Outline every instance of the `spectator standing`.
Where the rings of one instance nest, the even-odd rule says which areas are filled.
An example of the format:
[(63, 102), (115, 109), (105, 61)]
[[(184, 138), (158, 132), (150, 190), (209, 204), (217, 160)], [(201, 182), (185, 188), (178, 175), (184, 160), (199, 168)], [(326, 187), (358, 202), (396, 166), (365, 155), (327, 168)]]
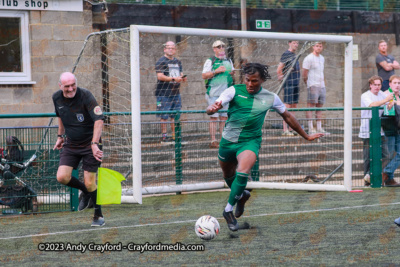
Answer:
[[(383, 186), (390, 187), (396, 187), (400, 186), (394, 179), (394, 173), (396, 169), (400, 166), (400, 136), (398, 128), (394, 128), (392, 134), (386, 134), (388, 151), (388, 154), (390, 158), (390, 161), (383, 170), (382, 181)], [(394, 104), (400, 105), (400, 75), (392, 75), (389, 79), (389, 89), (383, 93), (393, 101), (389, 101), (387, 105), (387, 109), (390, 110), (394, 108)]]
[(400, 69), (400, 67), (399, 63), (395, 60), (393, 56), (388, 54), (387, 49), (388, 49), (387, 42), (383, 40), (381, 40), (378, 44), (378, 48), (379, 52), (377, 56), (376, 57), (376, 65), (378, 72), (378, 76), (382, 77), (383, 81), (381, 90), (386, 91), (389, 87), (389, 79), (392, 75), (396, 74), (394, 72), (395, 69)]
[[(181, 61), (175, 58), (176, 48), (176, 43), (169, 41), (164, 44), (164, 55), (156, 63), (155, 68), (157, 76), (157, 85), (155, 93), (157, 100), (157, 111), (168, 111), (181, 110), (182, 105), (180, 91), (180, 84), (188, 79), (183, 74)], [(167, 128), (168, 118), (172, 120), (177, 119), (175, 114), (157, 114), (161, 121), (162, 143), (174, 142), (175, 130), (174, 123), (171, 122), (172, 138), (168, 138), (167, 133)]]
[[(361, 107), (373, 107), (382, 106), (389, 101), (393, 99), (393, 95), (385, 95), (381, 90), (382, 82), (382, 78), (375, 75), (368, 80), (370, 89), (361, 95)], [(363, 141), (363, 147), (364, 175), (365, 185), (370, 185), (370, 145), (369, 141), (370, 135), (370, 120), (372, 117), (372, 110), (361, 110), (361, 124), (360, 129), (359, 136)], [(381, 129), (382, 156), (382, 169), (385, 167), (388, 160), (389, 155), (387, 143), (387, 140), (383, 131)], [(380, 116), (384, 112), (380, 109)]]
[[(308, 95), (307, 106), (311, 108), (318, 108), (322, 107), (325, 102), (326, 98), (326, 92), (324, 76), (324, 66), (325, 60), (321, 53), (323, 49), (323, 45), (321, 42), (317, 42), (312, 46), (313, 52), (306, 57), (303, 62), (303, 79), (307, 87)], [(322, 111), (316, 111), (317, 126), (317, 130), (314, 130), (312, 118), (312, 111), (307, 111), (306, 116), (308, 120), (308, 124), (309, 134), (318, 133), (330, 134), (322, 128), (321, 118), (322, 116)]]
[[(284, 90), (284, 101), (286, 108), (296, 108), (298, 103), (299, 94), (300, 72), (300, 65), (298, 61), (293, 63), (296, 57), (295, 51), (296, 52), (299, 44), (298, 41), (288, 41), (289, 49), (282, 54), (277, 70), (278, 80), (282, 82), (284, 80), (284, 76), (287, 75), (287, 78), (283, 86)], [(288, 129), (288, 127), (285, 121), (283, 121), (283, 131), (282, 135), (291, 136), (295, 135), (296, 132), (294, 133)]]
[[(226, 46), (224, 42), (218, 40), (213, 43), (212, 47), (214, 52), (214, 56), (206, 60), (203, 69), (202, 73), (202, 77), (206, 82), (206, 98), (208, 105), (212, 105), (215, 101), (221, 94), (224, 90), (233, 85), (233, 80), (232, 76), (234, 73), (234, 68), (231, 60), (227, 59), (225, 51)], [(218, 148), (219, 144), (216, 138), (217, 124), (218, 117), (220, 119), (219, 130), (222, 136), (223, 127), (227, 118), (227, 113), (215, 113), (210, 116), (209, 132), (211, 139), (210, 148)], [(228, 109), (228, 106), (224, 106), (223, 109)]]

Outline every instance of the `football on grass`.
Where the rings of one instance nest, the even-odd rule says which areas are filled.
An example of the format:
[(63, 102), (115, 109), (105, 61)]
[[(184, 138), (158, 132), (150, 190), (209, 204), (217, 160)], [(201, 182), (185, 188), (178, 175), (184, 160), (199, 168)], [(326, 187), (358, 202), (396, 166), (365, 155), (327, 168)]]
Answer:
[(208, 215), (204, 215), (198, 219), (195, 225), (195, 231), (196, 235), (202, 239), (206, 240), (210, 240), (214, 238), (218, 235), (220, 228), (220, 226), (217, 220), (217, 219), (212, 216)]

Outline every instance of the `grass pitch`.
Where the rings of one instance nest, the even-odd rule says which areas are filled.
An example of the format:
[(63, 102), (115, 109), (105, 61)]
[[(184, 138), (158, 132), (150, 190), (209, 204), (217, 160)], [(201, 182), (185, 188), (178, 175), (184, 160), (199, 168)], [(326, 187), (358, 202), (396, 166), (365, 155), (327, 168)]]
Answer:
[[(236, 266), (287, 266), (292, 265), (315, 266), (344, 266), (353, 265), (371, 266), (396, 264), (400, 262), (400, 255), (398, 247), (399, 229), (393, 222), (400, 214), (400, 197), (396, 188), (384, 188), (380, 189), (367, 189), (360, 193), (338, 192), (317, 192), (270, 190), (253, 190), (243, 217), (238, 219), (243, 228), (237, 232), (230, 232), (222, 215), (222, 211), (227, 202), (229, 191), (161, 196), (143, 198), (143, 205), (110, 205), (102, 207), (107, 224), (100, 228), (90, 227), (93, 210), (86, 210), (82, 212), (71, 212), (1, 217), (0, 246), (0, 265), (38, 266), (139, 266), (231, 265)], [(60, 249), (70, 243), (71, 245), (106, 244), (108, 241), (111, 245), (146, 244), (204, 244), (205, 251), (170, 251), (166, 252), (146, 251), (142, 253), (125, 249), (121, 251), (53, 251), (42, 251), (38, 250), (40, 243), (47, 243), (49, 247)], [(194, 234), (194, 223), (199, 217), (208, 213), (217, 218), (221, 227), (220, 233), (213, 241), (203, 241)]]

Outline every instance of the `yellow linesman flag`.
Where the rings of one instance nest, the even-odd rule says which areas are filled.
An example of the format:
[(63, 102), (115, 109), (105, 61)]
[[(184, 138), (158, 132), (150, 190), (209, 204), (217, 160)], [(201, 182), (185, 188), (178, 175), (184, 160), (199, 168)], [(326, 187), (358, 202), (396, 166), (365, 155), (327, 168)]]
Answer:
[(121, 195), (122, 193), (121, 182), (125, 180), (124, 176), (120, 173), (116, 171), (109, 169), (100, 167), (98, 171), (98, 180), (97, 199), (96, 201), (98, 205), (111, 204), (121, 204)]

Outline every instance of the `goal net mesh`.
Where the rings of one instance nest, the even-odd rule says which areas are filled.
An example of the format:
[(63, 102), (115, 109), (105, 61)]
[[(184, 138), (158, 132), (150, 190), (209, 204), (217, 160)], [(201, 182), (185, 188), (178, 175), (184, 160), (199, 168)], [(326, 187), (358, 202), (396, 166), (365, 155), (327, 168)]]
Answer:
[[(247, 62), (254, 62), (268, 65), (271, 78), (264, 83), (262, 87), (279, 95), (284, 100), (284, 86), (289, 82), (296, 83), (286, 70), (283, 84), (277, 73), (279, 63), (284, 64), (289, 71), (294, 58), (283, 58), (282, 54), (289, 49), (288, 40), (279, 40), (264, 38), (229, 38), (213, 36), (179, 35), (139, 33), (140, 85), (142, 184), (143, 188), (150, 187), (203, 183), (224, 181), (217, 157), (219, 149), (211, 148), (210, 117), (204, 112), (208, 105), (205, 96), (207, 90), (202, 75), (207, 59), (211, 59), (216, 53), (212, 46), (215, 41), (220, 40), (225, 44), (225, 56), (232, 64), (231, 75), (234, 84), (243, 83), (244, 77), (240, 69)], [(296, 135), (283, 136), (282, 119), (275, 111), (270, 111), (266, 118), (263, 129), (263, 139), (258, 161), (252, 172), (253, 180), (268, 182), (293, 183), (315, 183), (329, 177), (325, 184), (343, 184), (343, 147), (344, 65), (345, 43), (337, 43), (323, 42), (324, 71), (326, 86), (326, 99), (323, 107), (333, 109), (321, 111), (321, 120), (323, 128), (330, 133), (318, 141), (309, 142)], [(105, 155), (102, 166), (122, 173), (126, 178), (122, 188), (127, 189), (132, 188), (132, 175), (135, 171), (132, 167), (131, 77), (130, 56), (131, 58), (130, 30), (126, 28), (92, 34), (87, 40), (74, 70), (78, 80), (78, 86), (90, 89), (107, 115), (102, 138)], [(178, 90), (182, 107), (179, 113), (163, 112), (156, 106), (160, 104), (155, 94), (157, 83), (156, 62), (165, 54), (164, 45), (168, 41), (176, 42), (176, 51), (174, 55), (182, 63), (182, 73), (186, 76), (187, 81), (181, 83)], [(298, 66), (301, 70), (304, 58), (312, 52), (312, 47), (316, 42), (300, 41), (294, 55), (298, 60)], [(308, 121), (304, 110), (294, 110), (294, 115), (307, 132), (310, 120), (317, 127), (315, 110), (312, 111), (312, 118)], [(297, 108), (307, 108), (307, 87), (300, 76)], [(163, 142), (162, 125), (166, 125), (168, 142)], [(182, 138), (179, 145), (172, 126), (177, 128)], [(216, 140), (221, 140), (219, 122), (216, 122)], [(161, 115), (168, 119), (161, 123)], [(169, 96), (176, 102), (178, 96)]]

